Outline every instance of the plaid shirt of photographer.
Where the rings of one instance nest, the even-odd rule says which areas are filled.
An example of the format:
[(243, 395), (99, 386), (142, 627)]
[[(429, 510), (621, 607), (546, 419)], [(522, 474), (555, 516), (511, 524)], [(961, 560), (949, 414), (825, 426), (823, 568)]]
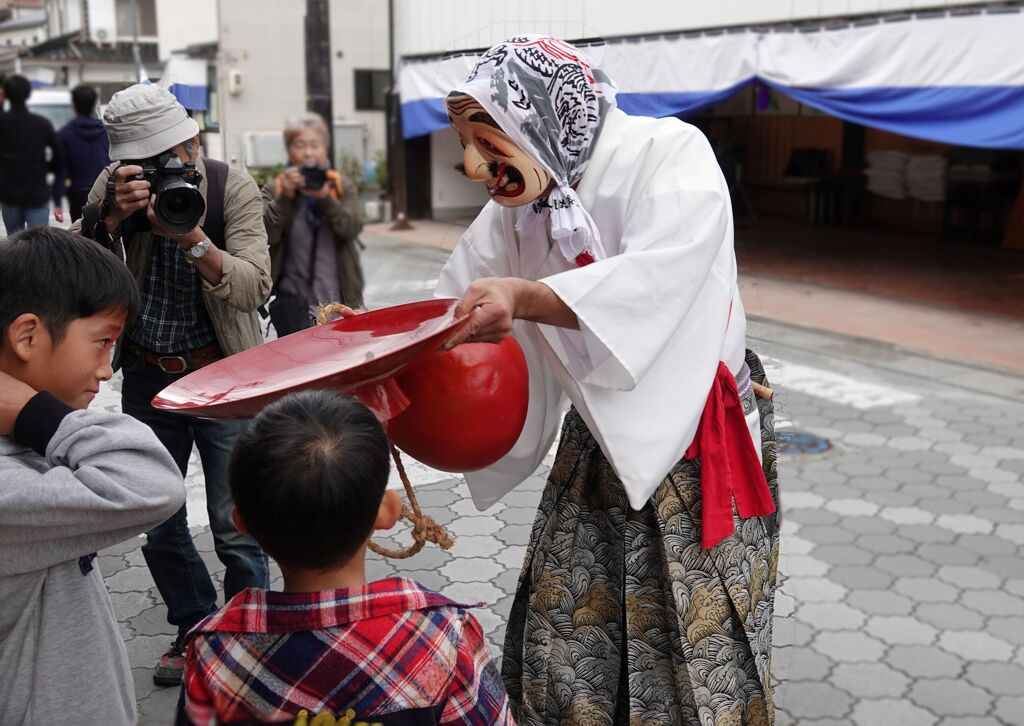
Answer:
[(127, 336), (136, 344), (160, 354), (171, 354), (194, 350), (213, 343), (216, 339), (213, 327), (203, 303), (199, 273), (195, 266), (187, 263), (184, 250), (172, 239), (155, 235), (144, 282), (140, 291), (141, 304), (137, 320)]

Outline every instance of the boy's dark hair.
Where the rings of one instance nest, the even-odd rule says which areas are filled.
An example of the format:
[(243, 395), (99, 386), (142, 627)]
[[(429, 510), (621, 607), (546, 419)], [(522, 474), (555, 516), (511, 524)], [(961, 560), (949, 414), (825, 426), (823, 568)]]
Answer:
[(3, 85), (4, 93), (7, 99), (14, 105), (23, 105), (31, 95), (31, 84), (24, 76), (18, 75), (11, 75), (4, 80)]
[(71, 92), (72, 102), (75, 111), (78, 115), (89, 116), (93, 115), (98, 98), (96, 90), (91, 86), (84, 84), (76, 86)]
[(370, 536), (385, 491), (390, 469), (389, 446), (385, 431), (374, 415), (357, 399), (338, 393), (320, 390), (290, 394), (257, 414), (235, 444), (230, 460), (229, 477), (232, 498), (246, 527), (265, 551), (282, 565), (305, 569), (321, 569), (342, 564), (351, 558)]
[(138, 286), (120, 258), (91, 240), (62, 230), (46, 226), (38, 226), (21, 231), (0, 243), (0, 332), (6, 332), (8, 327), (19, 315), (32, 312), (45, 322), (54, 343), (61, 341), (71, 321), (116, 309), (127, 313), (127, 327), (132, 324), (140, 306)]

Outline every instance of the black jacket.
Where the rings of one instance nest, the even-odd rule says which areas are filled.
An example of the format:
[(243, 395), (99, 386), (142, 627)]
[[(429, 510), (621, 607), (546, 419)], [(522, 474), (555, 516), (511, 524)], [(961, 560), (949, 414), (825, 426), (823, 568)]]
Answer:
[(98, 118), (86, 116), (77, 116), (62, 127), (58, 134), (63, 146), (65, 163), (57, 181), (66, 184), (67, 189), (78, 192), (88, 192), (101, 171), (110, 163), (108, 138), (103, 124)]
[[(57, 173), (63, 162), (63, 153), (60, 141), (49, 120), (39, 115), (30, 113), (24, 105), (12, 106), (11, 110), (0, 114), (0, 203), (21, 207), (37, 207), (47, 204), (52, 192), (46, 181), (47, 172)], [(63, 192), (61, 184), (55, 184), (52, 190), (54, 202), (59, 204)], [(46, 155), (47, 147), (52, 151), (48, 162)]]

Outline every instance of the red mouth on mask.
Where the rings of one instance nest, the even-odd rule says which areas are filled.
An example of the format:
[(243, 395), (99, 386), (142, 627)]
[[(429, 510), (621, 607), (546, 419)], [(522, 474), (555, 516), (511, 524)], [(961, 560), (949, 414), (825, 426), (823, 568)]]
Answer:
[(525, 184), (523, 176), (516, 168), (504, 163), (502, 163), (493, 174), (496, 181), (493, 185), (488, 184), (488, 191), (490, 196), (515, 197), (523, 193), (525, 189)]

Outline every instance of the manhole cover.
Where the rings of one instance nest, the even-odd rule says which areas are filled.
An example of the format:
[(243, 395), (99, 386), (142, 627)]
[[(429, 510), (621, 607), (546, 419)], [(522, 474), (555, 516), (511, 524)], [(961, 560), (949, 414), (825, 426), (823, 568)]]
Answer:
[(831, 447), (830, 441), (823, 437), (804, 432), (788, 430), (777, 432), (777, 441), (779, 452), (787, 454), (816, 454), (828, 451)]

